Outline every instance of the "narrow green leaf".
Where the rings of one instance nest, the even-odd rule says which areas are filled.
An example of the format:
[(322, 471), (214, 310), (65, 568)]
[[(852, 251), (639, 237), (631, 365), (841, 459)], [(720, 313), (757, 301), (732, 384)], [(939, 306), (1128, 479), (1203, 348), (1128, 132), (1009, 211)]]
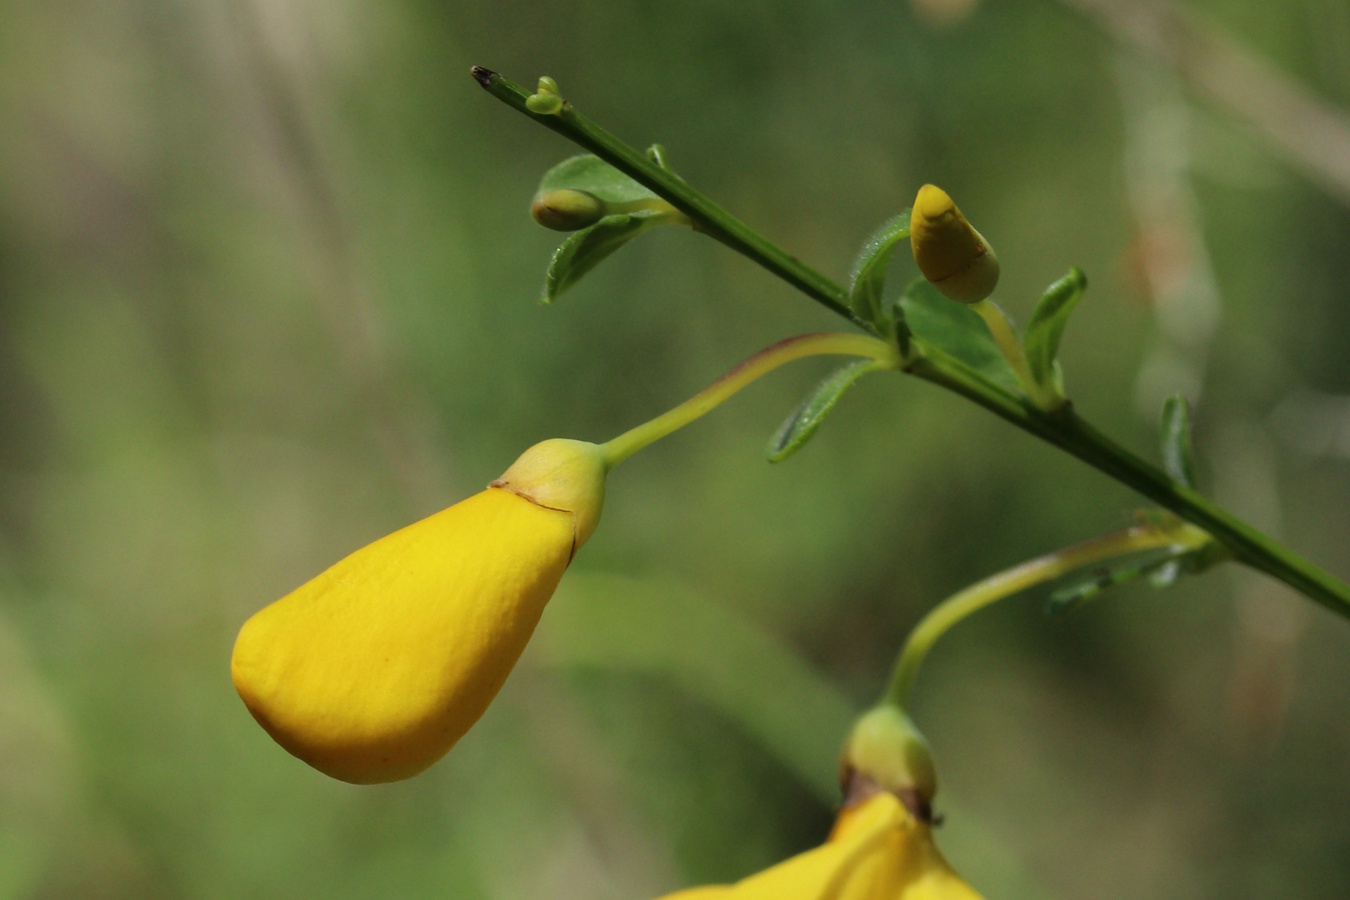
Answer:
[(565, 160), (548, 171), (541, 180), (536, 197), (554, 190), (569, 189), (585, 191), (608, 203), (623, 203), (657, 197), (653, 192), (594, 155), (580, 155)]
[(1220, 562), (1231, 558), (1231, 552), (1216, 542), (1210, 541), (1198, 546), (1172, 546), (1151, 553), (1143, 558), (1136, 557), (1126, 562), (1104, 565), (1071, 580), (1053, 593), (1047, 607), (1047, 612), (1054, 615), (1070, 611), (1095, 598), (1110, 589), (1146, 576), (1155, 589), (1165, 589), (1176, 583), (1182, 576), (1202, 574)]
[[(1146, 565), (1135, 564), (1128, 566), (1097, 569), (1089, 576), (1076, 579), (1071, 583), (1054, 591), (1047, 604), (1046, 612), (1051, 615), (1061, 615), (1076, 609), (1110, 589), (1137, 579), (1146, 573)], [(1162, 560), (1159, 565), (1165, 564), (1168, 560)]]
[(910, 237), (910, 210), (906, 209), (885, 223), (872, 234), (864, 244), (853, 266), (850, 278), (850, 303), (854, 313), (866, 321), (882, 325), (882, 297), (889, 263), (896, 244)]
[(1059, 377), (1056, 364), (1059, 346), (1064, 329), (1073, 310), (1083, 295), (1086, 285), (1086, 276), (1075, 266), (1067, 275), (1050, 285), (1036, 305), (1026, 331), (1024, 342), (1028, 366), (1037, 383), (1045, 387), (1059, 389)]
[(1085, 576), (1081, 576), (1054, 591), (1047, 605), (1047, 612), (1052, 615), (1060, 615), (1076, 609), (1111, 589), (1149, 575), (1154, 586), (1161, 588), (1169, 586), (1185, 571), (1191, 571), (1180, 561), (1185, 557), (1197, 552), (1191, 548), (1166, 551), (1162, 555), (1143, 560), (1135, 560), (1122, 564), (1102, 566), (1093, 570)]
[(1195, 487), (1195, 473), (1189, 403), (1183, 395), (1174, 395), (1166, 400), (1163, 407), (1161, 423), (1161, 452), (1164, 468), (1170, 477), (1189, 487)]
[(988, 327), (978, 313), (943, 296), (925, 279), (917, 279), (909, 285), (899, 301), (908, 328), (919, 340), (960, 360), (1000, 386), (1016, 393), (1021, 391), (1020, 383), (998, 347)]
[(541, 303), (551, 303), (597, 265), (643, 231), (668, 222), (667, 218), (655, 211), (639, 211), (632, 213), (607, 216), (593, 225), (572, 234), (555, 251), (548, 267), (545, 286), (541, 299)]
[(864, 375), (873, 370), (884, 367), (882, 362), (870, 359), (858, 359), (846, 363), (821, 382), (780, 426), (771, 439), (766, 450), (770, 462), (780, 462), (795, 453), (813, 436), (845, 391)]

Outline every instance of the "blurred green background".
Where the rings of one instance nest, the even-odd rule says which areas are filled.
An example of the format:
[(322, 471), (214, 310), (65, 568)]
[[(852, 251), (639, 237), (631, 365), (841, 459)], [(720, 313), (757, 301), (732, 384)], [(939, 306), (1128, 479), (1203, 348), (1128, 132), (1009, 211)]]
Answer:
[[(1350, 576), (1350, 187), (1337, 159), (1350, 160), (1350, 8), (1341, 0), (1195, 0), (1200, 49), (1164, 28), (1161, 56), (1140, 56), (1125, 0), (361, 3), (354, 1), (0, 3), (0, 898), (275, 897), (633, 898), (742, 876), (820, 841), (830, 824), (837, 749), (852, 716), (874, 699), (905, 631), (943, 595), (1025, 558), (1127, 523), (1140, 498), (962, 401), (908, 378), (870, 378), (850, 394), (810, 447), (778, 467), (763, 462), (763, 442), (829, 362), (797, 363), (613, 474), (604, 523), (572, 568), (509, 684), (483, 720), (439, 766), (405, 784), (359, 788), (327, 780), (272, 745), (235, 696), (226, 670), (235, 630), (248, 615), (362, 544), (482, 488), (531, 443), (554, 435), (601, 440), (663, 411), (769, 341), (842, 324), (742, 258), (680, 228), (635, 241), (552, 308), (534, 304), (556, 238), (526, 214), (538, 175), (575, 149), (482, 93), (467, 69), (481, 63), (525, 83), (550, 73), (579, 107), (633, 144), (663, 141), (677, 171), (797, 255), (842, 278), (860, 242), (929, 180), (945, 186), (1001, 254), (1001, 303), (1024, 320), (1041, 288), (1076, 263), (1092, 281), (1063, 349), (1069, 391), (1087, 417), (1150, 457), (1162, 397), (1181, 390), (1193, 399), (1205, 489), (1342, 577)], [(983, 613), (939, 645), (918, 687), (917, 713), (943, 774), (941, 846), (990, 897), (1346, 897), (1350, 884), (1350, 624), (1256, 575), (1225, 568), (1162, 593), (1137, 584), (1063, 619), (1043, 615), (1043, 593)], [(1271, 64), (1294, 80), (1241, 78)]]

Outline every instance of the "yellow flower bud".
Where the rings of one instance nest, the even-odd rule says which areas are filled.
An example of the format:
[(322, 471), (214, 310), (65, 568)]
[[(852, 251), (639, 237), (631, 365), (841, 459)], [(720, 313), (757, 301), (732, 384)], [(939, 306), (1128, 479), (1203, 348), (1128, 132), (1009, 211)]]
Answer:
[(607, 211), (606, 203), (588, 192), (572, 189), (559, 189), (542, 194), (533, 201), (530, 213), (537, 223), (554, 230), (563, 231), (573, 231), (588, 227), (603, 218)]
[(923, 276), (946, 297), (964, 303), (976, 303), (992, 294), (999, 278), (999, 263), (990, 245), (968, 222), (946, 192), (928, 183), (919, 190), (911, 212), (910, 235), (914, 257)]
[(488, 489), (357, 551), (254, 615), (241, 627), (232, 656), (232, 677), (239, 694), (255, 718), (283, 748), (328, 775), (351, 783), (379, 783), (411, 777), (439, 760), (479, 718), (508, 677), (575, 551), (593, 532), (603, 501), (605, 468), (597, 445), (556, 439), (532, 447)]

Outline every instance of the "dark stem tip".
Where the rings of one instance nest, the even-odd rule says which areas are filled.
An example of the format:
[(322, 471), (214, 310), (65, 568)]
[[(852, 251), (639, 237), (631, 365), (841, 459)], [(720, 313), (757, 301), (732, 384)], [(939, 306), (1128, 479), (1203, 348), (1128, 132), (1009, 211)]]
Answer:
[(471, 76), (482, 86), (487, 88), (494, 78), (498, 77), (498, 73), (481, 66), (475, 65), (471, 67)]

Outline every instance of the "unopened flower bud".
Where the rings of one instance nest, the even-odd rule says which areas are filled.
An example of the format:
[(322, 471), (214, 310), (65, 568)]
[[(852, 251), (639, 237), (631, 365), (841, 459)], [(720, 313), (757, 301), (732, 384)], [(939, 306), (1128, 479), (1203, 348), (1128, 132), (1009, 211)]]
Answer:
[(999, 263), (989, 243), (971, 226), (946, 192), (928, 183), (919, 190), (911, 212), (910, 236), (914, 257), (922, 274), (942, 295), (962, 303), (974, 303), (989, 297), (999, 280)]
[(607, 207), (604, 201), (589, 192), (572, 189), (560, 189), (547, 192), (537, 197), (532, 203), (531, 214), (535, 221), (548, 228), (559, 231), (576, 231), (594, 224), (606, 215)]

